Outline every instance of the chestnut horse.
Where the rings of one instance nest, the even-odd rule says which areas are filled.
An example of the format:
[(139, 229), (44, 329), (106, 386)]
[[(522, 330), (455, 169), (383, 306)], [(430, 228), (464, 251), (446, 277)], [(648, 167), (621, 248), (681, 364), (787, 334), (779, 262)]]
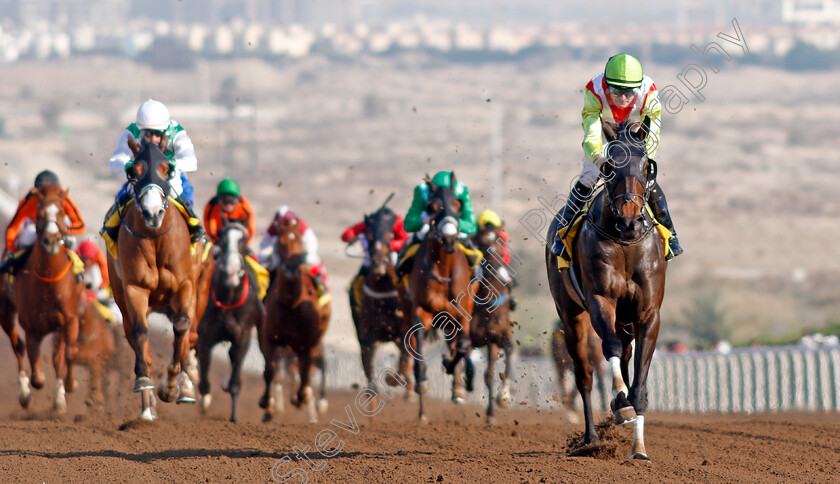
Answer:
[[(42, 388), (45, 382), (40, 366), (40, 345), (46, 335), (57, 332), (54, 341), (53, 360), (57, 381), (52, 409), (60, 413), (66, 412), (65, 392), (72, 392), (76, 385), (72, 369), (78, 351), (79, 319), (84, 287), (74, 274), (72, 268), (73, 263), (64, 244), (64, 238), (67, 234), (64, 208), (65, 190), (58, 185), (42, 185), (36, 192), (39, 203), (36, 221), (36, 241), (23, 267), (16, 272), (13, 287), (19, 323), (25, 334), (26, 350), (30, 363), (32, 377), (31, 384), (37, 389)], [(24, 407), (28, 405), (29, 393), (22, 372), (19, 380), (21, 387), (20, 402)]]
[(113, 367), (116, 347), (116, 339), (112, 327), (94, 305), (97, 304), (95, 292), (86, 288), (84, 295), (84, 312), (80, 319), (79, 342), (79, 350), (76, 361), (88, 369), (90, 379), (86, 404), (98, 410), (104, 409), (105, 400), (103, 390), (103, 381), (106, 376), (106, 372)]
[(152, 357), (148, 339), (148, 314), (153, 311), (165, 313), (173, 324), (174, 333), (173, 354), (165, 379), (160, 383), (157, 393), (164, 402), (192, 403), (196, 401), (194, 386), (186, 371), (191, 343), (197, 341), (196, 328), (205, 308), (213, 264), (212, 258), (207, 258), (203, 264), (204, 239), (191, 248), (187, 222), (169, 197), (170, 181), (175, 169), (156, 144), (148, 143), (138, 150), (132, 143), (132, 151), (136, 150), (134, 163), (127, 169), (128, 180), (133, 190), (133, 200), (121, 211), (121, 225), (116, 246), (117, 259), (108, 251), (108, 265), (114, 297), (123, 315), (125, 336), (135, 353), (135, 375), (134, 392), (141, 393), (141, 420), (155, 420), (152, 411), (154, 385), (151, 377)]
[[(599, 441), (593, 422), (590, 396), (593, 370), (588, 358), (588, 337), (590, 324), (602, 340), (603, 355), (608, 359), (613, 377), (611, 408), (617, 425), (635, 422), (631, 459), (647, 459), (644, 443), (644, 416), (647, 406), (647, 377), (659, 330), (661, 305), (664, 295), (666, 265), (663, 243), (646, 208), (651, 187), (656, 175), (656, 163), (646, 157), (645, 144), (646, 129), (624, 123), (615, 130), (605, 124), (609, 158), (600, 168), (606, 187), (594, 200), (576, 238), (569, 270), (558, 271), (557, 257), (549, 250), (556, 234), (560, 213), (550, 224), (547, 240), (546, 257), (549, 285), (558, 314), (564, 324), (566, 345), (574, 362), (576, 385), (583, 399), (585, 423), (584, 442), (589, 443)], [(634, 357), (634, 379), (628, 390), (630, 357)]]
[[(513, 328), (510, 318), (511, 307), (509, 290), (506, 282), (498, 275), (505, 262), (500, 244), (502, 227), (488, 226), (478, 228), (477, 233), (473, 236), (477, 246), (484, 256), (482, 276), (478, 281), (478, 289), (475, 293), (475, 304), (470, 334), (472, 344), (474, 348), (487, 347), (487, 368), (485, 374), (485, 382), (488, 388), (487, 423), (495, 423), (495, 404), (505, 409), (511, 403), (511, 389), (514, 351), (513, 340)], [(502, 388), (497, 398), (494, 398), (494, 381), (496, 364), (500, 356), (500, 350), (505, 352), (505, 374), (499, 374), (502, 381)], [(468, 362), (467, 370), (470, 370)]]
[[(290, 399), (291, 403), (298, 408), (305, 405), (309, 422), (317, 422), (317, 410), (310, 382), (313, 365), (322, 353), (320, 346), (321, 340), (328, 326), (331, 310), (329, 303), (320, 305), (316, 287), (305, 266), (305, 256), (300, 229), (296, 219), (283, 219), (274, 222), (277, 236), (276, 250), (282, 262), (276, 270), (264, 302), (266, 314), (260, 335), (260, 347), (265, 359), (265, 391), (258, 404), (265, 410), (264, 421), (271, 421), (274, 408), (271, 404), (272, 386), (281, 384), (275, 381), (284, 347), (288, 347), (297, 355), (300, 379), (298, 391)], [(323, 395), (317, 405), (324, 411), (327, 403)], [(326, 378), (322, 368), (322, 381)]]
[[(415, 391), (419, 397), (419, 410), (418, 417), (421, 422), (427, 421), (423, 403), (423, 395), (428, 388), (423, 351), (424, 335), (434, 326), (443, 332), (446, 340), (450, 342), (450, 356), (444, 356), (443, 363), (445, 371), (449, 374), (453, 374), (460, 360), (467, 356), (470, 350), (470, 323), (474, 304), (470, 289), (472, 274), (466, 255), (459, 247), (459, 221), (462, 208), (461, 201), (456, 198), (451, 187), (456, 184), (456, 178), (453, 171), (450, 187), (436, 187), (428, 176), (424, 179), (429, 187), (430, 196), (425, 211), (430, 217), (428, 233), (419, 246), (408, 277), (409, 283), (401, 292), (404, 315), (403, 331), (405, 348), (414, 358)], [(468, 392), (473, 388), (472, 375), (468, 367), (466, 385)]]
[[(363, 276), (349, 290), (351, 311), (361, 349), (361, 357), (368, 387), (378, 394), (377, 384), (375, 380), (377, 374), (374, 368), (374, 357), (377, 345), (381, 342), (392, 342), (402, 350), (402, 336), (403, 314), (400, 303), (391, 243), (394, 236), (393, 228), (396, 221), (396, 214), (383, 205), (378, 211), (364, 216), (365, 231), (360, 237), (365, 237), (367, 256), (370, 262), (369, 266), (362, 271)], [(401, 351), (399, 373), (407, 382), (412, 360), (406, 351)], [(388, 383), (396, 385), (396, 380)]]
[(261, 326), (265, 313), (262, 302), (259, 297), (257, 277), (253, 270), (245, 261), (247, 246), (247, 229), (239, 223), (229, 223), (221, 230), (219, 244), (221, 251), (219, 257), (219, 264), (213, 274), (210, 290), (210, 296), (205, 313), (199, 324), (199, 335), (196, 347), (200, 371), (199, 391), (202, 396), (201, 406), (203, 413), (208, 409), (211, 401), (208, 373), (212, 358), (211, 352), (213, 347), (221, 341), (229, 341), (231, 346), (228, 352), (231, 364), (231, 377), (223, 389), (231, 395), (232, 403), (230, 421), (236, 422), (237, 398), (241, 389), (241, 371), (244, 358), (249, 346), (253, 329)]

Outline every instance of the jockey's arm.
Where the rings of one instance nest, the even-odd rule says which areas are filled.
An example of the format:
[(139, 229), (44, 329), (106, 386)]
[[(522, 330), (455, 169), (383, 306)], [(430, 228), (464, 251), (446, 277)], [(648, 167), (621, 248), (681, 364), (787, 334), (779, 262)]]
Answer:
[(394, 234), (394, 238), (391, 242), (391, 250), (396, 251), (400, 250), (405, 241), (408, 239), (408, 234), (404, 228), (404, 222), (401, 216), (397, 214), (397, 219), (394, 225), (393, 230)]
[(241, 198), (242, 208), (246, 215), (246, 227), (248, 232), (247, 237), (246, 244), (249, 245), (253, 242), (256, 234), (255, 220), (254, 211), (248, 199), (243, 195), (239, 198)]
[(306, 264), (313, 268), (321, 263), (318, 253), (318, 241), (316, 236), (311, 228), (307, 228), (301, 235), (301, 240), (304, 250), (306, 253)]
[(660, 137), (661, 119), (661, 105), (656, 87), (653, 85), (650, 92), (646, 96), (641, 112), (642, 120), (645, 117), (649, 118), (649, 131), (646, 138), (646, 146), (648, 157), (655, 160), (658, 149)]
[(197, 171), (197, 159), (192, 141), (183, 129), (175, 133), (171, 141), (173, 148), (175, 165), (177, 170), (185, 173)]
[(99, 268), (102, 280), (100, 287), (102, 289), (109, 287), (110, 283), (106, 257), (102, 251), (98, 251), (96, 255), (95, 262)]
[(109, 161), (109, 166), (112, 172), (122, 175), (125, 175), (125, 165), (133, 160), (134, 156), (128, 144), (129, 137), (134, 138), (130, 131), (126, 129), (121, 136), (113, 153)]
[(81, 213), (74, 201), (69, 194), (67, 194), (64, 201), (64, 209), (67, 216), (70, 220), (70, 225), (67, 227), (69, 235), (77, 235), (85, 233), (85, 225), (82, 218)]
[(584, 106), (582, 112), (582, 125), (584, 133), (584, 137), (582, 145), (585, 155), (590, 162), (595, 156), (603, 151), (601, 114), (602, 106), (601, 102), (595, 94), (587, 88), (584, 92)]
[(218, 231), (220, 227), (220, 222), (218, 214), (219, 208), (218, 203), (217, 205), (215, 196), (205, 207), (204, 216), (204, 224), (207, 235), (214, 244), (218, 244)]
[(264, 235), (260, 243), (259, 250), (257, 254), (258, 261), (264, 266), (270, 263), (274, 250), (274, 248), (277, 238), (269, 229)]
[(406, 216), (404, 222), (404, 229), (408, 232), (417, 232), (422, 229), (424, 224), (422, 220), (427, 202), (424, 196), (422, 188), (425, 183), (415, 187), (412, 203)]
[(341, 239), (344, 242), (349, 242), (364, 231), (366, 227), (364, 222), (360, 222), (346, 229), (342, 232)]
[(499, 233), (500, 237), (504, 243), (502, 245), (502, 249), (503, 259), (506, 266), (509, 266), (510, 264), (511, 257), (508, 249), (509, 245), (509, 235), (506, 230), (502, 229)]
[(5, 247), (7, 252), (12, 252), (16, 250), (15, 241), (19, 232), (25, 221), (28, 218), (34, 221), (37, 216), (37, 199), (30, 195), (34, 192), (30, 192), (24, 199), (20, 201), (17, 209), (6, 230), (6, 240)]
[(461, 215), (459, 222), (459, 226), (460, 232), (467, 235), (471, 235), (477, 233), (477, 224), (476, 217), (469, 192), (466, 186), (464, 184), (463, 190), (459, 196), (458, 194), (458, 199), (462, 202)]

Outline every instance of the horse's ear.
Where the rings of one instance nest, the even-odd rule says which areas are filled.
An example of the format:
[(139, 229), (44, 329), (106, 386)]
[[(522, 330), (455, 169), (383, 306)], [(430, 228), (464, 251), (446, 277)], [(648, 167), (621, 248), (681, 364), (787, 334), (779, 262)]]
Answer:
[(617, 134), (615, 129), (615, 125), (611, 123), (602, 121), (602, 129), (605, 139), (609, 142), (615, 141), (617, 138)]
[(139, 145), (138, 145), (133, 137), (134, 136), (129, 136), (128, 139), (128, 145), (130, 149), (135, 156), (139, 153), (141, 149)]
[(658, 171), (658, 167), (656, 162), (652, 159), (648, 159), (647, 172), (647, 181), (650, 182), (655, 181)]
[(454, 170), (450, 172), (452, 173), (451, 174), (450, 187), (454, 190), (457, 181), (456, 176)]
[(427, 185), (429, 188), (429, 192), (432, 193), (435, 191), (436, 187), (432, 181), (432, 180), (428, 174), (428, 172), (423, 179), (423, 180)]

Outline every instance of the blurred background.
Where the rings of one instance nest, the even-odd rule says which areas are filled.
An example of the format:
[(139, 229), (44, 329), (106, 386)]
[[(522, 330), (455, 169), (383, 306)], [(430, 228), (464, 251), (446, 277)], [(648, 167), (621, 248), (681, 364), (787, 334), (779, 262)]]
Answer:
[[(539, 200), (567, 194), (582, 159), (580, 117), (584, 87), (612, 54), (625, 51), (637, 56), (661, 90), (670, 84), (687, 97), (680, 112), (664, 113), (659, 154), (660, 180), (686, 253), (670, 263), (660, 338), (663, 347), (711, 349), (721, 339), (737, 346), (791, 343), (810, 333), (840, 334), (840, 259), (837, 254), (840, 165), (836, 151), (837, 76), (840, 65), (840, 0), (799, 0), (602, 2), (462, 0), (144, 0), (0, 0), (0, 211), (3, 227), (40, 169), (55, 170), (80, 207), (94, 239), (123, 178), (108, 171), (108, 160), (123, 129), (133, 120), (137, 107), (150, 96), (165, 103), (195, 142), (200, 171), (190, 174), (200, 212), (222, 178), (235, 177), (255, 207), (260, 238), (278, 205), (290, 204), (318, 235), (334, 295), (334, 316), (325, 340), (333, 349), (358, 349), (344, 291), (359, 262), (346, 257), (339, 233), (396, 192), (390, 207), (405, 214), (414, 187), (426, 173), (452, 169), (470, 188), (477, 213), (491, 207), (505, 219), (513, 250), (526, 262), (519, 272), (517, 338), (523, 353), (546, 353), (556, 314), (546, 287), (542, 240), (519, 222), (530, 210), (542, 210)], [(677, 78), (688, 64), (698, 64), (707, 78), (698, 98)], [(691, 50), (711, 43), (722, 45), (731, 60), (710, 53), (717, 74)], [(736, 38), (738, 28), (746, 49), (726, 40)]]

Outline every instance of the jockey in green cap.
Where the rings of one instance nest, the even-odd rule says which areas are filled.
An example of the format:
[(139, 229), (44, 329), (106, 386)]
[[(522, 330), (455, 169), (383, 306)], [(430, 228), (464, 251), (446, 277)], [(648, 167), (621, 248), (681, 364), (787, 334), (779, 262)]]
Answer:
[[(569, 260), (560, 236), (588, 201), (599, 178), (601, 165), (606, 161), (602, 136), (602, 122), (617, 125), (627, 120), (642, 122), (648, 117), (649, 132), (645, 140), (648, 158), (653, 159), (656, 154), (659, 140), (661, 107), (657, 89), (652, 79), (643, 74), (642, 66), (638, 59), (629, 54), (623, 53), (610, 57), (603, 73), (599, 73), (589, 81), (584, 92), (584, 106), (582, 112), (584, 139), (582, 145), (586, 158), (583, 162), (583, 168), (571, 192), (563, 212), (558, 234), (551, 248), (552, 252)], [(656, 181), (650, 193), (649, 204), (655, 218), (671, 232), (669, 259), (681, 254), (683, 250), (678, 240), (668, 208), (665, 195)]]
[[(420, 243), (428, 232), (430, 215), (425, 212), (430, 194), (429, 185), (424, 181), (415, 187), (412, 203), (404, 221), (404, 230), (413, 234), (404, 245), (400, 253), (396, 268), (398, 280), (401, 280), (411, 272), (412, 261)], [(457, 180), (453, 189), (454, 196), (462, 203), (462, 207), (459, 221), (460, 239), (462, 245), (466, 247), (464, 251), (473, 270), (479, 270), (477, 263), (480, 259), (480, 253), (476, 248), (469, 236), (477, 231), (476, 217), (468, 189), (461, 181)], [(434, 175), (431, 182), (436, 186), (451, 187), (452, 173), (448, 171), (441, 171)]]

